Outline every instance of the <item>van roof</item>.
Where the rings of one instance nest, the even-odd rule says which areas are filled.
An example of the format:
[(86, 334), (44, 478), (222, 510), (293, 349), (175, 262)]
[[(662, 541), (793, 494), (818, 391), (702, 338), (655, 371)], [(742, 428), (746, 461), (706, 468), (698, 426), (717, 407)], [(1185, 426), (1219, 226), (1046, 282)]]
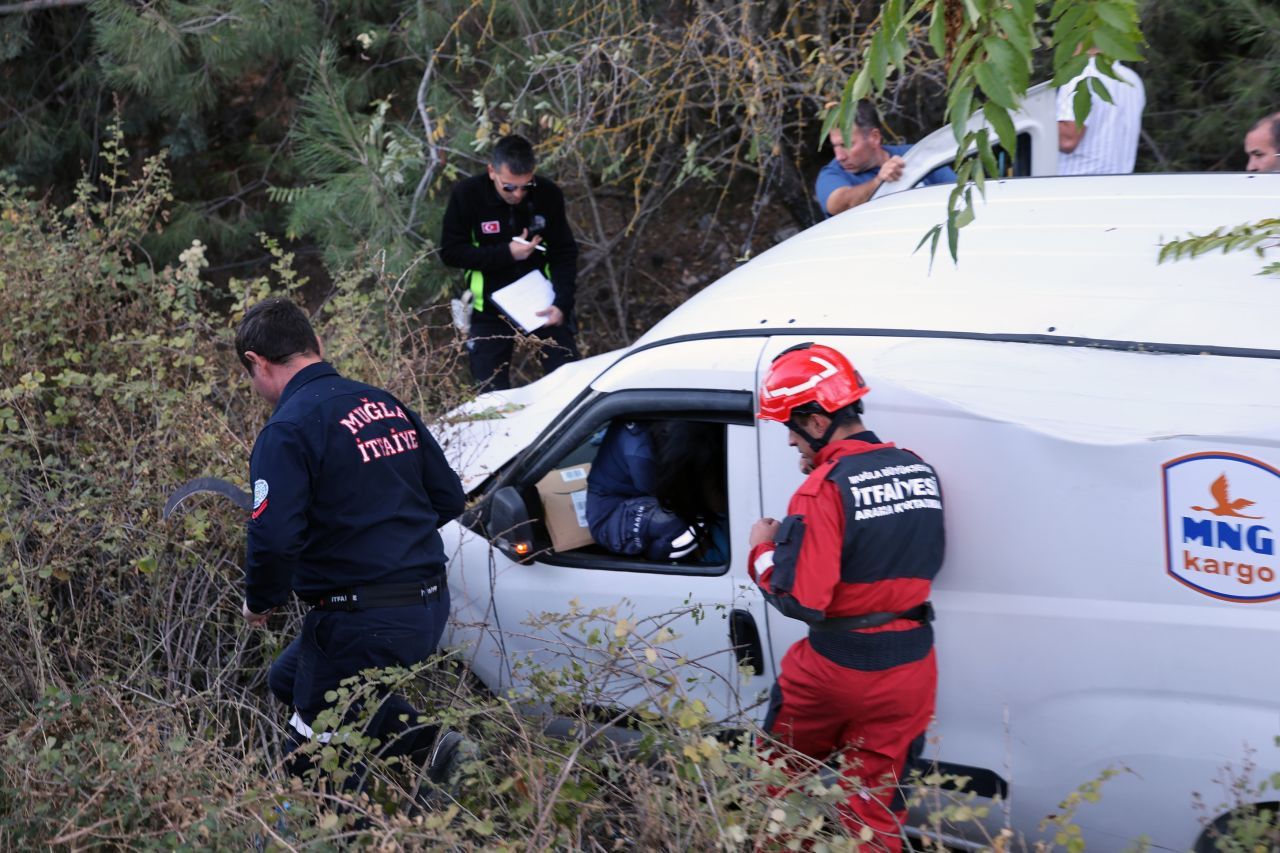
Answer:
[(976, 222), (961, 231), (958, 264), (952, 265), (943, 238), (931, 266), (927, 246), (914, 251), (929, 227), (943, 219), (948, 186), (899, 192), (838, 215), (765, 252), (694, 296), (636, 342), (636, 347), (688, 336), (827, 330), (860, 333), (1071, 343), (1153, 351), (1202, 352), (1280, 358), (1280, 282), (1258, 274), (1266, 261), (1252, 252), (1214, 253), (1189, 260), (1156, 264), (1160, 245), (1166, 241), (1280, 215), (1280, 174), (1216, 174), (1025, 178), (988, 183), (986, 202), (978, 201)]

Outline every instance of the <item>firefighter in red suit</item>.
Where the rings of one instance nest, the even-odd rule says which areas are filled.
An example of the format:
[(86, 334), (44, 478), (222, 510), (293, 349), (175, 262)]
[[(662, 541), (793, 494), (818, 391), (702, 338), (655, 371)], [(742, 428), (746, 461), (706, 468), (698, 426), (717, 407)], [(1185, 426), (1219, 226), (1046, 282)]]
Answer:
[(840, 817), (855, 838), (869, 826), (875, 846), (896, 853), (902, 848), (901, 831), (905, 813), (897, 784), (908, 762), (919, 754), (934, 708), (937, 679), (929, 598), (931, 581), (943, 562), (944, 539), (941, 491), (934, 470), (914, 454), (882, 441), (861, 423), (866, 384), (844, 355), (822, 344), (803, 344), (784, 351), (773, 362), (760, 390), (760, 419), (786, 423), (807, 478), (791, 499), (785, 520), (762, 518), (751, 527), (749, 572), (767, 600), (783, 614), (809, 623), (808, 636), (791, 647), (783, 659), (764, 728), (773, 738), (818, 761), (836, 761), (851, 790)]

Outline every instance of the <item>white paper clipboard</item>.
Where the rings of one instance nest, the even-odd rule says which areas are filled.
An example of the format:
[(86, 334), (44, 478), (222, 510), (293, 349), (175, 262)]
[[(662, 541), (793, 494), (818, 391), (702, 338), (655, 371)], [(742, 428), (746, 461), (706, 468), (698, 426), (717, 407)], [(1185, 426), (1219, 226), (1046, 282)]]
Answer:
[(531, 332), (545, 325), (548, 317), (536, 315), (538, 311), (543, 311), (550, 307), (554, 300), (554, 291), (550, 282), (541, 271), (535, 269), (514, 282), (493, 292), (491, 297), (496, 305), (525, 332)]

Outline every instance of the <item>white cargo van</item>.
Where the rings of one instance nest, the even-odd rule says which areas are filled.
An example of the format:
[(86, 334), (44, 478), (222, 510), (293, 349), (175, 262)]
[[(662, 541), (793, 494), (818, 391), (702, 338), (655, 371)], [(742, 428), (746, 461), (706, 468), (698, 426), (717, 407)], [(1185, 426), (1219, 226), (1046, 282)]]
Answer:
[[(845, 352), (870, 383), (865, 422), (883, 438), (915, 450), (938, 469), (946, 495), (947, 556), (934, 590), (940, 698), (926, 758), (973, 774), (975, 790), (1006, 796), (993, 818), (1031, 836), (1067, 793), (1109, 768), (1124, 768), (1077, 817), (1092, 850), (1121, 850), (1144, 834), (1157, 849), (1188, 851), (1203, 831), (1194, 796), (1212, 806), (1228, 799), (1220, 769), (1253, 751), (1261, 772), (1279, 771), (1280, 534), (1280, 282), (1257, 274), (1263, 262), (1250, 252), (1157, 265), (1160, 241), (1280, 213), (1280, 175), (1214, 174), (1008, 180), (990, 184), (976, 223), (962, 234), (959, 266), (912, 250), (941, 214), (948, 187), (922, 189), (881, 198), (827, 221), (766, 252), (693, 297), (632, 346), (571, 365), (523, 389), (487, 395), (460, 412), (441, 436), (478, 509), (470, 523), (445, 529), (455, 613), (450, 642), (465, 648), (476, 673), (495, 690), (514, 684), (513, 660), (530, 653), (549, 663), (574, 639), (559, 628), (527, 626), (531, 614), (612, 606), (636, 618), (705, 605), (678, 620), (674, 651), (718, 676), (696, 687), (718, 713), (763, 717), (755, 698), (773, 682), (783, 653), (806, 627), (767, 608), (746, 576), (747, 528), (759, 516), (781, 517), (801, 475), (784, 426), (755, 421), (755, 390), (772, 357), (798, 341), (819, 341)], [(654, 418), (700, 420), (723, 427), (730, 555), (720, 563), (652, 562), (610, 555), (593, 545), (557, 550), (549, 537), (539, 480), (590, 463), (593, 436), (612, 421)]]

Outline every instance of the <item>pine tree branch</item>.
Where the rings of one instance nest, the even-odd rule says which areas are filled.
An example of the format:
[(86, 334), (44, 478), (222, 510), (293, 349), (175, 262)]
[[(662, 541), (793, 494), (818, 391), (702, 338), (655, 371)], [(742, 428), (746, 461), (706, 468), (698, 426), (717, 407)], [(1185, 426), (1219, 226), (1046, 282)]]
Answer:
[(470, 12), (478, 6), (481, 0), (472, 0), (466, 11), (456, 16), (454, 21), (440, 41), (436, 49), (431, 51), (417, 88), (416, 99), (417, 112), (424, 129), (424, 141), (428, 154), (426, 167), (413, 195), (404, 233), (415, 234), (418, 207), (439, 168), (444, 163), (426, 102), (426, 98), (435, 69), (436, 58), (449, 38), (453, 36), (469, 17)]
[(405, 229), (406, 233), (413, 233), (416, 223), (417, 212), (419, 204), (442, 162), (438, 144), (436, 143), (434, 129), (426, 102), (426, 98), (434, 69), (436, 52), (432, 52), (417, 88), (416, 104), (419, 117), (423, 125), (425, 145), (428, 153), (427, 164), (413, 196)]
[(87, 5), (90, 0), (27, 0), (25, 2), (0, 5), (0, 15), (21, 14), (45, 9)]

